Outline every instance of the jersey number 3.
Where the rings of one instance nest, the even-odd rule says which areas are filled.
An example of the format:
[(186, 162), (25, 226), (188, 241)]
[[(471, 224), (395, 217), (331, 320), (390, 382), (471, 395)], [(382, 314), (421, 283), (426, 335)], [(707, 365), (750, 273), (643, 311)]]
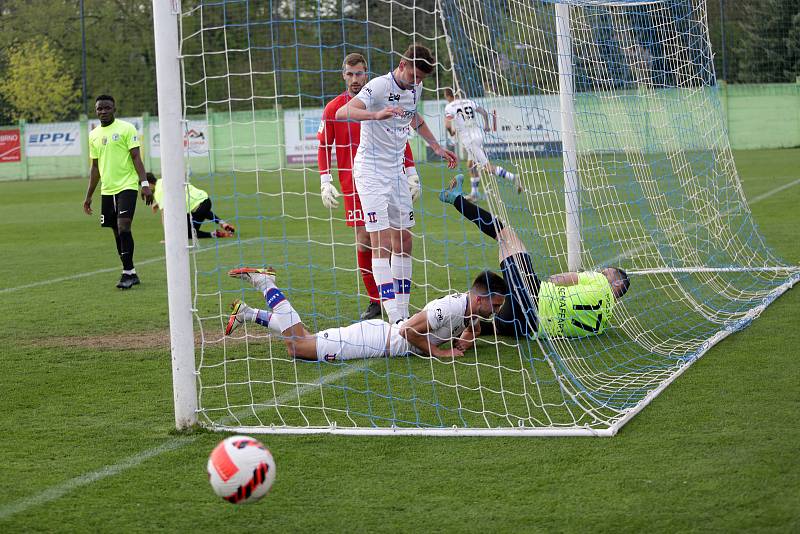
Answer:
[[(588, 325), (578, 320), (573, 318), (571, 322), (575, 326), (588, 332), (595, 333), (599, 331), (602, 320), (602, 313), (598, 313), (596, 319), (595, 326)], [(602, 305), (602, 300), (599, 300), (596, 306), (586, 305), (576, 305), (572, 308), (576, 311), (596, 311), (600, 309)]]

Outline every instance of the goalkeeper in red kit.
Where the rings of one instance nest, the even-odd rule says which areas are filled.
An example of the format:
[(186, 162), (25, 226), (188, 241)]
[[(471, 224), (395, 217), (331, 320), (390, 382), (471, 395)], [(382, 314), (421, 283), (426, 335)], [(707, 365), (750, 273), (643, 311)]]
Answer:
[[(318, 163), (321, 181), (321, 197), (323, 205), (330, 209), (339, 206), (338, 196), (344, 195), (345, 220), (347, 225), (354, 228), (357, 242), (357, 262), (365, 287), (370, 299), (370, 304), (360, 316), (361, 321), (381, 317), (380, 297), (372, 272), (372, 253), (369, 234), (366, 230), (361, 204), (352, 178), (353, 160), (358, 149), (360, 136), (360, 123), (355, 121), (343, 121), (335, 119), (336, 111), (355, 97), (368, 80), (367, 64), (362, 54), (351, 53), (344, 58), (342, 70), (347, 90), (329, 102), (325, 107), (318, 133), (319, 146), (318, 153)], [(410, 146), (406, 143), (404, 168), (413, 201), (419, 197), (420, 186)], [(341, 195), (332, 182), (331, 167), (331, 156), (334, 145), (336, 149), (336, 159)]]

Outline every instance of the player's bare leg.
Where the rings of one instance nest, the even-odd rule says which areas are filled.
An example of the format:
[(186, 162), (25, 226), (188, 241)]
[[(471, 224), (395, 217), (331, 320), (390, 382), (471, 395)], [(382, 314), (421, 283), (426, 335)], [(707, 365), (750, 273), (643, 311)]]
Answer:
[(528, 253), (526, 246), (519, 238), (515, 232), (514, 229), (504, 225), (497, 234), (497, 239), (499, 250), (499, 258), (501, 262), (505, 259), (516, 254)]
[(241, 300), (234, 301), (228, 323), (224, 335), (229, 335), (237, 328), (247, 322), (253, 322), (261, 325), (282, 336), (290, 356), (301, 359), (316, 360), (316, 338), (306, 329), (295, 310), (275, 284), (275, 271), (271, 268), (266, 269), (246, 267), (229, 271), (229, 276), (248, 282), (263, 293), (269, 310), (261, 310), (249, 306)]

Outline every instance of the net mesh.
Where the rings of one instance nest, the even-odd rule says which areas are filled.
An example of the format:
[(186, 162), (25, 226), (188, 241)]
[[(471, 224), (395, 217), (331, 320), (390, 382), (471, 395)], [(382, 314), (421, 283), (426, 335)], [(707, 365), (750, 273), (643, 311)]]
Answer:
[[(192, 249), (201, 420), (210, 427), (267, 431), (311, 431), (315, 429), (608, 429), (616, 426), (722, 337), (746, 325), (772, 300), (798, 280), (798, 270), (776, 257), (762, 240), (744, 198), (726, 136), (715, 79), (703, 2), (689, 0), (654, 2), (567, 1), (568, 34), (559, 36), (555, 2), (499, 0), (273, 2), (231, 0), (182, 2), (181, 49), (186, 120), (204, 125), (209, 149), (205, 158), (188, 158), (192, 184), (210, 192), (216, 214), (238, 227), (235, 239), (195, 242)], [(484, 336), (461, 358), (449, 360), (416, 356), (310, 363), (291, 359), (281, 339), (263, 327), (249, 323), (228, 338), (223, 335), (231, 301), (237, 297), (264, 308), (261, 297), (225, 275), (229, 269), (244, 265), (276, 267), (278, 283), (311, 332), (353, 323), (368, 304), (356, 263), (355, 237), (341, 209), (326, 210), (320, 202), (316, 134), (324, 105), (344, 90), (340, 68), (347, 53), (362, 52), (374, 77), (390, 71), (411, 42), (430, 48), (438, 66), (426, 81), (418, 111), (442, 143), (451, 142), (443, 128), (443, 88), (457, 89), (490, 112), (492, 123), (483, 140), (489, 159), (520, 176), (524, 192), (484, 171), (481, 181), (487, 207), (523, 240), (539, 278), (568, 270), (567, 212), (579, 220), (582, 269), (620, 266), (631, 275), (631, 288), (615, 307), (611, 326), (602, 335), (579, 338)], [(431, 300), (467, 288), (477, 271), (498, 268), (498, 245), (436, 196), (453, 175), (416, 137), (411, 140), (424, 190), (415, 208), (412, 314)], [(562, 110), (563, 72), (559, 74), (559, 37), (570, 46), (569, 108)], [(580, 181), (579, 189), (565, 191), (564, 136), (576, 142), (567, 164)], [(562, 132), (564, 124), (574, 124), (574, 132)]]

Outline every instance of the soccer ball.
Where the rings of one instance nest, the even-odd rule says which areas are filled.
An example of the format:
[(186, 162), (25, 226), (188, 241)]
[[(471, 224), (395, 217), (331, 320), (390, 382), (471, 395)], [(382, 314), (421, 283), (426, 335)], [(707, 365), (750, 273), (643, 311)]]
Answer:
[(207, 468), (210, 484), (216, 494), (231, 503), (239, 504), (255, 502), (266, 495), (274, 481), (276, 473), (276, 468), (274, 460), (269, 450), (256, 439), (246, 436), (237, 435), (225, 439), (214, 448), (210, 455)]

